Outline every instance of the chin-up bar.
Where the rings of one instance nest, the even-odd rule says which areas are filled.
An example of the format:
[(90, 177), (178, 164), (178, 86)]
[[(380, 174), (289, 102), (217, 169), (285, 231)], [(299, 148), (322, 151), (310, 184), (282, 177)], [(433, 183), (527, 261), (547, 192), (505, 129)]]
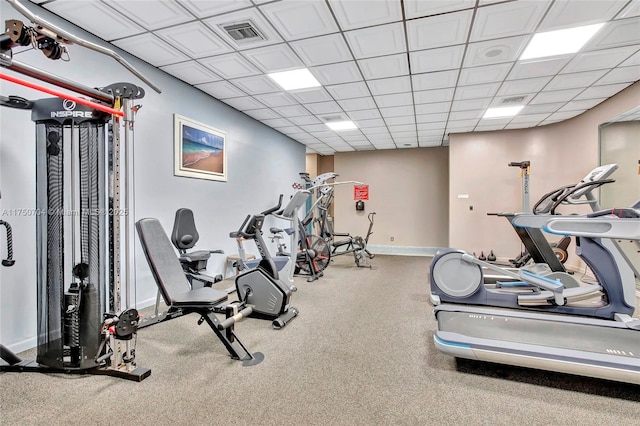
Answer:
[(92, 108), (101, 111), (114, 115), (122, 117), (124, 116), (124, 112), (112, 108), (105, 105), (101, 104), (56, 90), (49, 88), (24, 80), (6, 74), (0, 73), (0, 79), (8, 81), (33, 89), (64, 99), (70, 100), (75, 102)]

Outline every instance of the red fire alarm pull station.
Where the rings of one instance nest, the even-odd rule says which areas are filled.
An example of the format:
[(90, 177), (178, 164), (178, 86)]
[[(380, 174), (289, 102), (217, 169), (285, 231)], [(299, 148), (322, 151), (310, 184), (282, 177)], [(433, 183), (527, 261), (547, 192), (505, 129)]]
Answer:
[(369, 200), (369, 185), (354, 185), (354, 200), (357, 201), (365, 201)]

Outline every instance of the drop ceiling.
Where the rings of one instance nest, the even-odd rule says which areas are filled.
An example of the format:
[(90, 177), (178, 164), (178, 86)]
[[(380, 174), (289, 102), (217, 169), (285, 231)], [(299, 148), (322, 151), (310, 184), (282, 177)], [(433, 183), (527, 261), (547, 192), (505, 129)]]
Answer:
[[(559, 122), (581, 114), (640, 79), (640, 0), (326, 0), (204, 0), (118, 0), (100, 1), (50, 0), (35, 2), (58, 15), (307, 146), (307, 152), (326, 155), (338, 152), (447, 145), (450, 133), (526, 128)], [(607, 23), (578, 53), (541, 60), (524, 62), (517, 60), (534, 33), (602, 22)], [(322, 85), (321, 89), (284, 92), (266, 73), (307, 67)], [(237, 42), (221, 27), (248, 21), (259, 31), (256, 41)], [(481, 119), (488, 107), (526, 105), (518, 115), (509, 118)], [(333, 132), (323, 122), (339, 118), (355, 121), (358, 130)]]

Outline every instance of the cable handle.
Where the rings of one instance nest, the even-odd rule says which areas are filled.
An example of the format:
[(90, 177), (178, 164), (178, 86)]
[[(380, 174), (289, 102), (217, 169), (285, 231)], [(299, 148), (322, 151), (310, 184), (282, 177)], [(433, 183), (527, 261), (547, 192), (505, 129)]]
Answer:
[(14, 266), (15, 260), (13, 258), (13, 247), (12, 230), (10, 225), (7, 221), (0, 220), (0, 224), (6, 228), (7, 250), (7, 258), (2, 260), (2, 265), (6, 267)]

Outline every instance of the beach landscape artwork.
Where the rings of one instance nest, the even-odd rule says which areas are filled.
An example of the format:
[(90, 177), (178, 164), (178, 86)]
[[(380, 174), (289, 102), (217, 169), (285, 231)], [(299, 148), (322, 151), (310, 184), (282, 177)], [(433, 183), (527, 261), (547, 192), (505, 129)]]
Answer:
[(205, 125), (175, 114), (175, 175), (180, 176), (222, 181), (227, 181), (227, 174), (225, 144), (225, 133)]

